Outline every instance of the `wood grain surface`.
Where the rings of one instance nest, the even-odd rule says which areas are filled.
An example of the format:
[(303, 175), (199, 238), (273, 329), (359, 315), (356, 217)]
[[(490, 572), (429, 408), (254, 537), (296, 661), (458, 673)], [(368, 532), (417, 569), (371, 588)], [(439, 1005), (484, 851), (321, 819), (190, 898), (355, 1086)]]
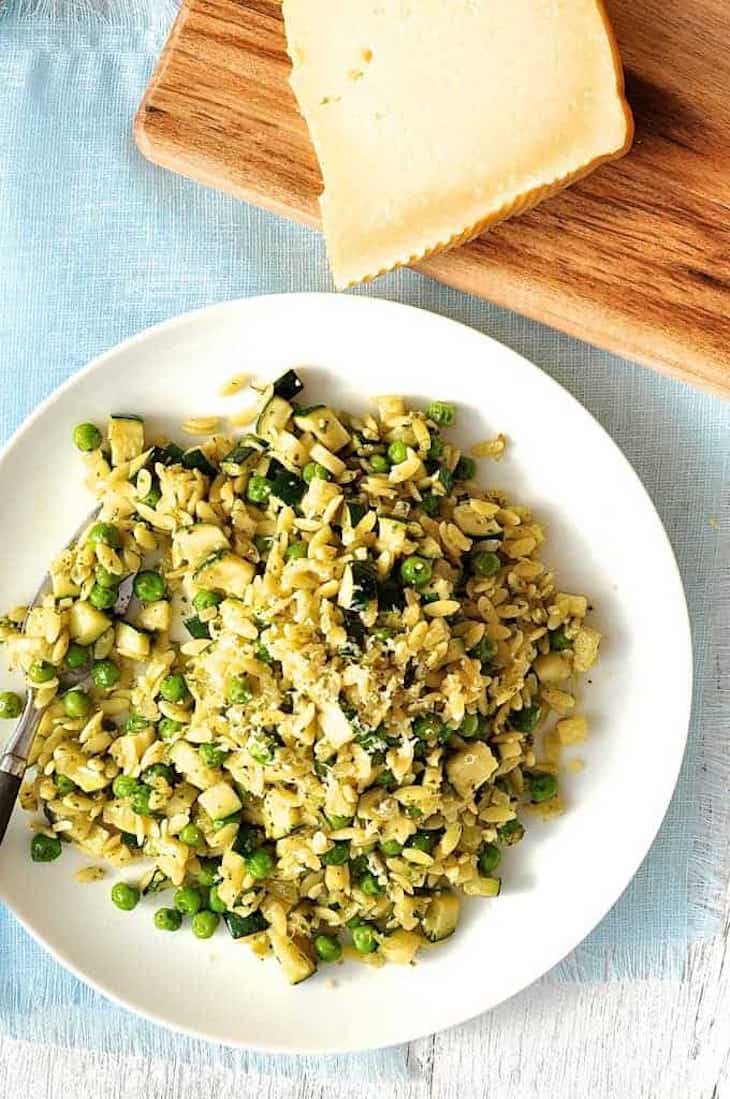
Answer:
[[(624, 57), (628, 95), (638, 124), (635, 146), (628, 158), (610, 165), (526, 215), (502, 225), (465, 246), (427, 260), (420, 269), (443, 282), (484, 297), (687, 382), (730, 398), (730, 4), (723, 0), (608, 0), (607, 5)], [(141, 152), (155, 163), (298, 221), (317, 226), (322, 176), (288, 81), (289, 70), (279, 0), (185, 0), (138, 113), (134, 131)]]

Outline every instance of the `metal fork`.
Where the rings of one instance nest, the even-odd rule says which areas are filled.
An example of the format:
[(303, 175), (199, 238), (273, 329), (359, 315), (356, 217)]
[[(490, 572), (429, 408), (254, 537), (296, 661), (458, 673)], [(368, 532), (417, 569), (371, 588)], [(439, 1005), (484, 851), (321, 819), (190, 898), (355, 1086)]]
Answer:
[[(27, 761), (40, 720), (47, 707), (36, 708), (33, 693), (30, 689), (27, 694), (24, 709), (0, 759), (0, 845), (4, 838), (27, 766)], [(135, 572), (123, 579), (119, 586), (117, 599), (113, 608), (113, 614), (120, 616), (126, 612), (132, 597)], [(29, 606), (23, 628), (32, 609), (38, 606), (53, 584), (50, 573), (46, 573), (42, 582)], [(76, 531), (65, 548), (73, 546), (87, 527), (98, 515), (101, 507), (97, 505)], [(89, 676), (88, 668), (64, 675), (64, 683), (71, 685), (78, 684)]]

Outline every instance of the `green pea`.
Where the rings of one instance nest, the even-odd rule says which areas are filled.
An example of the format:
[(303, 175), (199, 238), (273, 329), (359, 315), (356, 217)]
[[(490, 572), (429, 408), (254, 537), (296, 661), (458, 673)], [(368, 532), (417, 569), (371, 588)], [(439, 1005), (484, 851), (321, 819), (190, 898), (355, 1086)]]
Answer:
[(50, 837), (39, 833), (33, 836), (30, 846), (31, 858), (33, 862), (49, 862), (53, 861), (60, 856), (62, 848), (60, 839), (56, 837)]
[(476, 473), (476, 465), (475, 461), (468, 457), (462, 456), (459, 460), (454, 471), (454, 479), (460, 481), (465, 481), (473, 479)]
[(134, 909), (138, 903), (140, 898), (140, 893), (139, 889), (124, 882), (118, 882), (111, 888), (111, 899), (115, 906), (123, 911), (130, 911)]
[(203, 833), (199, 827), (192, 823), (187, 823), (181, 830), (179, 834), (180, 841), (186, 845), (193, 848), (201, 846), (204, 840)]
[(534, 732), (540, 719), (541, 711), (538, 706), (530, 706), (518, 711), (512, 711), (509, 715), (509, 723), (514, 729), (527, 734)]
[(395, 465), (404, 462), (407, 457), (407, 447), (404, 442), (396, 440), (389, 445), (388, 452), (388, 457), (391, 463)]
[(63, 774), (55, 774), (54, 780), (59, 796), (64, 797), (74, 792), (77, 788), (75, 783), (67, 776)]
[(213, 860), (205, 859), (200, 859), (200, 868), (196, 876), (199, 884), (205, 888), (209, 888), (214, 885), (217, 877), (218, 869), (217, 865)]
[(170, 786), (174, 785), (175, 777), (175, 771), (170, 765), (160, 762), (147, 766), (142, 775), (142, 779), (146, 784), (151, 785), (157, 779), (162, 779)]
[(103, 543), (115, 549), (121, 547), (121, 537), (118, 528), (111, 523), (100, 522), (93, 525), (90, 529), (87, 536), (87, 541), (91, 544)]
[(161, 490), (157, 485), (153, 485), (150, 489), (146, 496), (142, 498), (140, 502), (146, 506), (153, 509), (156, 508), (162, 496)]
[(448, 427), (454, 424), (456, 415), (454, 406), (450, 404), (440, 401), (433, 401), (428, 407), (426, 411), (426, 417), (436, 424), (441, 427)]
[(338, 866), (343, 865), (348, 862), (350, 846), (348, 842), (343, 841), (339, 842), (335, 842), (332, 848), (323, 853), (320, 857), (322, 864), (326, 866)]
[(315, 952), (322, 961), (328, 963), (338, 961), (342, 955), (342, 947), (339, 941), (335, 937), (323, 934), (315, 936), (314, 943)]
[(67, 716), (74, 719), (83, 718), (89, 715), (92, 708), (92, 701), (87, 693), (79, 689), (74, 689), (67, 692), (63, 697), (63, 707)]
[(306, 558), (308, 551), (307, 544), (303, 541), (294, 541), (288, 545), (285, 556), (287, 560), (297, 560)]
[(329, 481), (332, 477), (331, 473), (323, 466), (319, 463), (315, 462), (309, 462), (304, 467), (302, 474), (305, 483), (309, 484), (316, 479), (320, 479)]
[(244, 705), (250, 702), (253, 697), (249, 679), (244, 675), (234, 677), (228, 682), (226, 692), (226, 697), (229, 704), (234, 705)]
[(385, 456), (378, 454), (374, 454), (370, 460), (370, 466), (372, 471), (376, 473), (387, 473), (391, 465)]
[(139, 784), (132, 792), (130, 796), (130, 806), (133, 812), (141, 816), (147, 816), (151, 815), (150, 802), (152, 791), (150, 787), (144, 784)]
[(116, 589), (120, 581), (120, 577), (110, 572), (106, 567), (98, 562), (94, 569), (96, 583), (102, 587)]
[(182, 914), (174, 908), (159, 908), (154, 915), (154, 924), (157, 929), (165, 931), (175, 931), (179, 930), (182, 924)]
[(221, 899), (218, 893), (218, 888), (215, 884), (210, 887), (208, 898), (208, 906), (211, 911), (215, 913), (223, 913), (227, 911), (227, 906)]
[(164, 678), (160, 686), (160, 694), (163, 699), (172, 703), (179, 703), (185, 701), (189, 696), (186, 680), (182, 673), (173, 673)]
[(92, 667), (91, 675), (95, 686), (99, 689), (107, 690), (113, 688), (119, 681), (121, 673), (119, 667), (113, 662), (109, 660), (103, 660), (95, 663)]
[(404, 812), (407, 817), (411, 819), (418, 819), (423, 815), (423, 811), (418, 806), (414, 805), (408, 805), (404, 807)]
[(500, 569), (500, 559), (496, 553), (489, 551), (482, 551), (475, 554), (471, 559), (471, 566), (474, 574), (482, 578), (492, 577)]
[(343, 815), (333, 814), (326, 818), (332, 830), (337, 830), (348, 826), (352, 821), (352, 817)]
[(165, 592), (165, 583), (163, 578), (157, 571), (146, 570), (138, 573), (135, 578), (133, 584), (134, 595), (141, 601), (145, 603), (156, 602), (164, 598)]
[(558, 788), (557, 780), (555, 776), (546, 772), (532, 774), (529, 779), (529, 788), (531, 799), (534, 803), (542, 803), (550, 800), (557, 794)]
[(93, 607), (99, 610), (108, 610), (112, 608), (116, 602), (117, 598), (117, 590), (113, 588), (102, 587), (99, 583), (95, 583), (90, 592), (88, 598)]
[(497, 651), (497, 645), (495, 641), (488, 637), (484, 636), (472, 650), (472, 655), (483, 664), (490, 664), (496, 655)]
[(423, 587), (431, 580), (432, 574), (432, 567), (429, 561), (424, 558), (417, 555), (412, 555), (403, 561), (400, 568), (400, 574), (401, 580), (404, 585), (419, 588)]
[(458, 732), (463, 738), (468, 739), (476, 736), (479, 731), (480, 724), (478, 715), (466, 714)]
[(387, 857), (396, 857), (402, 853), (403, 847), (398, 841), (392, 840), (381, 842), (380, 847), (381, 852)]
[(374, 897), (382, 894), (383, 888), (373, 874), (369, 873), (362, 877), (359, 883), (361, 890), (368, 896)]
[(258, 504), (265, 504), (269, 499), (271, 492), (272, 484), (268, 479), (260, 475), (255, 474), (250, 477), (247, 488), (247, 498), (252, 502)]
[(79, 670), (83, 668), (88, 664), (89, 658), (89, 651), (87, 647), (75, 643), (71, 643), (66, 653), (65, 660), (66, 666), (71, 670)]
[(549, 642), (551, 650), (560, 652), (570, 648), (571, 642), (566, 636), (564, 627), (561, 626), (554, 630), (549, 632)]
[(521, 841), (524, 836), (525, 831), (524, 827), (517, 818), (507, 822), (497, 830), (498, 836), (506, 845), (510, 846)]
[(354, 947), (359, 953), (366, 954), (374, 952), (377, 948), (377, 941), (374, 928), (368, 924), (364, 923), (352, 928), (351, 932)]
[(194, 916), (200, 909), (202, 905), (202, 899), (197, 889), (190, 886), (184, 886), (176, 890), (173, 897), (173, 903), (175, 908), (179, 912), (185, 915)]
[(408, 846), (420, 851), (430, 854), (438, 839), (438, 835), (433, 832), (417, 831), (409, 841)]
[(478, 865), (479, 873), (484, 876), (489, 876), (492, 872), (499, 864), (501, 860), (501, 851), (494, 843), (485, 843), (478, 856)]
[(389, 790), (395, 789), (397, 785), (397, 782), (393, 774), (389, 769), (384, 769), (377, 777), (374, 782), (374, 784)]
[(440, 718), (432, 714), (419, 716), (413, 723), (413, 733), (419, 739), (424, 740), (435, 737), (440, 737), (444, 729), (444, 725)]
[(249, 873), (257, 880), (262, 880), (270, 875), (274, 867), (274, 859), (270, 852), (264, 848), (259, 848), (246, 858), (246, 866)]
[(46, 661), (42, 661), (31, 664), (28, 673), (29, 680), (34, 684), (41, 684), (51, 681), (56, 675), (56, 669), (52, 664)]
[(134, 714), (130, 714), (126, 720), (125, 725), (125, 731), (129, 733), (134, 733), (139, 732), (149, 727), (152, 722), (147, 718), (141, 715)]
[(90, 452), (99, 448), (102, 443), (102, 435), (98, 428), (92, 423), (81, 423), (76, 426), (73, 431), (73, 442), (78, 449), (83, 452)]
[(219, 925), (220, 921), (220, 917), (217, 913), (205, 910), (194, 913), (191, 923), (193, 934), (200, 939), (208, 939), (212, 937)]
[(224, 760), (228, 754), (226, 750), (210, 743), (204, 743), (198, 746), (198, 754), (203, 763), (208, 767), (215, 768), (220, 767)]
[(198, 611), (202, 611), (212, 607), (218, 606), (222, 601), (222, 596), (215, 592), (201, 588), (196, 594), (193, 599), (193, 606)]
[(120, 798), (125, 798), (130, 797), (140, 784), (138, 779), (128, 775), (121, 774), (115, 777), (112, 784), (112, 791), (115, 797)]
[(159, 721), (158, 728), (158, 736), (163, 740), (169, 740), (174, 738), (184, 727), (182, 723), (168, 717), (164, 717)]

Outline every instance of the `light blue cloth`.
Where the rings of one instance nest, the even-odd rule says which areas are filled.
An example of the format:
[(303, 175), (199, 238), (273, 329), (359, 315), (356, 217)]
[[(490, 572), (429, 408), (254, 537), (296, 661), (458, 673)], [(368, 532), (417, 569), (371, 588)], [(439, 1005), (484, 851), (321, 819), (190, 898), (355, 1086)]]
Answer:
[[(152, 167), (139, 156), (131, 140), (131, 121), (165, 34), (169, 14), (141, 17), (145, 2), (100, 2), (108, 18), (95, 20), (88, 12), (94, 3), (64, 4), (64, 19), (44, 18), (28, 10), (45, 6), (25, 0), (0, 18), (0, 437), (4, 440), (41, 399), (92, 357), (133, 333), (180, 312), (225, 299), (274, 291), (331, 289), (320, 236)], [(693, 623), (697, 677), (689, 751), (669, 816), (650, 854), (623, 899), (559, 972), (560, 979), (679, 975), (688, 942), (713, 930), (718, 889), (725, 885), (730, 831), (725, 803), (728, 739), (728, 488), (730, 484), (730, 407), (512, 314), (405, 271), (382, 280), (362, 292), (424, 306), (484, 330), (532, 359), (580, 399), (621, 445), (654, 498), (675, 547), (686, 586)], [(21, 1037), (121, 1052), (126, 1049), (170, 1057), (226, 1059), (239, 1068), (249, 1065), (247, 1057), (174, 1037), (106, 1003), (55, 965), (0, 906), (0, 1030)], [(356, 1074), (406, 1071), (398, 1053), (356, 1060)], [(294, 1072), (288, 1060), (253, 1059), (271, 1072)], [(323, 1072), (351, 1071), (334, 1061)]]

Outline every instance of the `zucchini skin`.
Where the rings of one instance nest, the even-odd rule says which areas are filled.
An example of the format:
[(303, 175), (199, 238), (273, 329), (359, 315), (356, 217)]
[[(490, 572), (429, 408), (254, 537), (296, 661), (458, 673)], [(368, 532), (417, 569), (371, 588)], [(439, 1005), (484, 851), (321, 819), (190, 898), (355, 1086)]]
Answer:
[(267, 922), (258, 910), (246, 917), (242, 917), (232, 912), (227, 912), (223, 914), (223, 919), (232, 938), (237, 940), (257, 933), (265, 930), (268, 926)]
[(304, 384), (294, 370), (288, 370), (273, 383), (273, 391), (274, 395), (290, 400), (297, 396), (304, 388)]

